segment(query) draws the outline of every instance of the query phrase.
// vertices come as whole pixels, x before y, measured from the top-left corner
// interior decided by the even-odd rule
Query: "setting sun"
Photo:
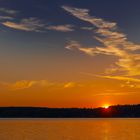
[[[109,107],[109,105],[103,105],[103,108],[108,109]]]

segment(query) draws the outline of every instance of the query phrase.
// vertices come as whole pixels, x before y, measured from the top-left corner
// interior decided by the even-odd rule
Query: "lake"
[[[140,140],[140,119],[123,119],[119,118],[121,119],[0,119],[0,140]]]

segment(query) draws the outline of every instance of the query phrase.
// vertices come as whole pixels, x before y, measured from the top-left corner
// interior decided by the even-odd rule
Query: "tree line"
[[[125,118],[136,118],[140,117],[140,104],[136,105],[120,105],[110,106],[110,107],[106,109],[101,107],[97,108],[57,108],[39,107],[0,107],[0,118],[120,118],[118,117]]]

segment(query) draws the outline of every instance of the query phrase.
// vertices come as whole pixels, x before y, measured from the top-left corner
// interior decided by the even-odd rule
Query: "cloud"
[[[79,19],[90,23],[97,28],[95,32],[97,34],[94,38],[102,44],[102,46],[89,46],[89,47],[81,45],[79,42],[73,41],[69,42],[66,47],[66,48],[71,50],[76,49],[85,53],[92,56],[100,54],[114,56],[118,59],[117,60],[114,65],[113,68],[114,66],[115,71],[109,71],[112,72],[118,72],[116,71],[122,72],[123,75],[131,76],[135,76],[140,75],[140,55],[138,52],[140,49],[140,45],[138,44],[136,44],[128,40],[127,36],[123,33],[118,31],[117,23],[113,22],[108,22],[103,19],[94,17],[89,15],[89,11],[88,9],[72,8],[74,7],[62,6],[63,9]]]
[[[10,16],[0,16],[0,20],[13,20],[14,18]]]
[[[119,76],[99,76],[95,75],[98,77],[110,79],[121,80],[121,81],[125,81],[138,82],[139,84],[140,80],[140,79],[136,78],[127,77]]]
[[[90,31],[94,29],[93,27],[81,27],[81,29]]]
[[[4,8],[0,8],[0,20],[1,24],[9,28],[15,29],[18,30],[34,32],[46,32],[46,30],[51,30],[63,32],[69,32],[74,31],[74,26],[69,24],[59,25],[48,25],[38,18],[33,17],[18,19],[19,18],[15,15],[17,15],[18,11],[10,9]]]
[[[74,16],[82,20],[89,22],[93,24],[97,27],[106,28],[112,28],[116,26],[116,23],[112,22],[111,24],[111,22],[107,22],[99,18],[97,18],[89,16],[89,10],[87,9],[73,8],[75,7],[62,6],[63,9],[70,13]]]
[[[28,31],[41,32],[46,32],[46,28],[48,30],[60,31],[61,32],[67,32],[74,31],[73,27],[75,26],[67,24],[65,25],[49,26],[46,25],[48,24],[43,23],[40,19],[32,17],[28,18],[21,19],[19,22],[9,21],[9,20],[13,20],[14,18],[7,16],[0,16],[0,20],[8,20],[3,22],[2,23],[4,26],[18,30]]]
[[[70,41],[69,44],[64,48],[71,50],[75,49],[76,47],[77,49],[81,48],[81,44],[80,44],[76,41]]]
[[[117,76],[103,75],[98,75],[90,73],[82,72],[80,72],[81,74],[90,76],[102,78],[111,79],[118,80],[125,81],[138,82],[139,84],[140,80],[139,78],[135,78],[123,76]]]
[[[10,9],[4,8],[0,8],[0,13],[2,13],[11,15],[15,15],[19,12],[18,11]]]
[[[121,84],[121,87],[124,88],[124,87],[131,88],[138,88],[139,85],[133,83],[129,81],[128,81],[123,84]]]
[[[118,96],[129,95],[136,94],[138,92],[131,91],[123,92],[125,91],[121,92],[119,91],[109,92],[105,92],[107,91],[96,94],[92,95],[95,96]]]
[[[112,80],[123,81],[121,82],[120,83],[120,87],[123,88],[127,87],[128,88],[140,88],[140,79],[138,78],[129,77],[123,76],[117,76],[103,75],[98,75],[90,73],[82,72],[81,73],[81,74],[94,77],[108,79],[114,79]],[[104,91],[103,95],[105,93]]]
[[[0,8],[0,21],[2,22],[3,21],[10,20],[10,21],[14,19],[18,12],[18,11],[10,9],[4,8]]]
[[[71,88],[76,86],[76,83],[72,82],[69,82],[64,84],[64,88]]]
[[[53,83],[51,83],[46,80],[37,80],[39,81],[33,80],[20,80],[22,81],[17,81],[14,83],[12,83],[0,82],[0,87],[10,90],[20,90],[30,88],[35,86],[39,86],[43,87],[47,86],[46,87],[53,85]]]
[[[14,22],[10,21],[2,22],[3,25],[8,27],[11,28],[19,30],[29,31],[42,32],[45,27],[45,24],[42,23],[41,20],[40,20],[37,18],[36,18],[30,17],[32,18],[27,18],[23,19],[19,22]]]
[[[81,84],[74,82],[62,82],[60,83],[50,82],[46,80],[19,80],[21,81],[17,81],[13,83],[4,82],[0,82],[0,87],[1,89],[14,90],[19,90],[28,89],[34,87],[40,87],[51,88],[64,89],[77,87],[81,87]]]
[[[57,31],[63,32],[67,32],[74,31],[73,26],[74,25],[70,25],[69,24],[65,25],[60,25],[52,26],[48,26],[47,29]]]

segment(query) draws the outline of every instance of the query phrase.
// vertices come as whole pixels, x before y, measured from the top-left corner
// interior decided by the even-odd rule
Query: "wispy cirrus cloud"
[[[10,16],[0,16],[0,20],[13,20],[14,18]]]
[[[90,31],[94,29],[93,27],[88,27],[84,26],[86,27],[81,27],[81,29]]]
[[[41,32],[46,32],[46,30],[52,30],[60,32],[69,32],[74,31],[73,25],[65,24],[67,25],[46,25],[48,24],[44,22],[38,18],[31,17],[29,18],[24,18],[20,20],[18,21],[20,22],[14,21],[13,22],[14,18],[13,17],[7,16],[0,16],[0,20],[5,20],[1,22],[2,24],[3,25],[9,28],[15,29],[18,30],[28,31]]]
[[[110,75],[106,76],[100,76],[98,75],[97,77],[105,78],[110,79],[112,79],[124,81],[137,82],[139,83],[140,81],[140,79],[136,78],[127,77],[121,76],[108,76]]]
[[[80,87],[81,85],[81,84],[74,82],[60,82],[62,83],[51,82],[47,80],[19,80],[21,81],[12,82],[14,83],[6,82],[0,82],[0,89],[15,90],[19,90],[28,89],[34,87],[39,87],[43,88],[43,87],[47,88],[51,88],[56,89],[54,88],[61,89],[65,89],[69,88]]]
[[[50,86],[53,84],[51,83],[46,80],[37,80],[39,81],[35,80],[20,80],[22,81],[17,81],[13,83],[1,82],[0,83],[0,87],[3,88],[10,90],[19,90],[26,89],[36,86],[41,86],[42,87],[46,86]]]
[[[51,30],[63,32],[67,32],[74,31],[73,27],[75,26],[67,24],[65,25],[52,25],[47,27],[48,30]]]
[[[19,12],[15,10],[5,8],[1,7],[0,10],[0,21],[11,20],[13,20]]]
[[[11,9],[1,7],[0,9],[0,13],[11,15],[15,15],[19,12],[18,11]]]
[[[18,18],[17,14],[21,12],[15,10],[4,8],[0,8],[0,20],[1,24],[5,26],[6,27],[11,28],[17,30],[19,30],[31,32],[46,32],[47,30],[51,30],[61,32],[69,32],[74,31],[74,26],[69,24],[55,25],[48,25],[46,21],[45,23],[45,20],[41,20],[41,19],[36,17],[22,18]]]
[[[24,18],[26,19],[21,19],[21,21],[20,22],[8,21],[2,22],[3,25],[7,27],[19,30],[27,31],[42,32],[46,32],[46,30],[52,30],[60,32],[69,32],[74,31],[73,25],[55,25],[57,26],[52,25],[48,25],[39,19],[37,18]],[[9,20],[13,18],[9,17],[0,17],[0,19],[9,19]]]
[[[0,20],[1,24],[5,26],[6,27],[15,29],[20,30],[27,31],[31,31],[40,32],[44,30],[46,25],[39,19],[34,17],[26,18],[18,19],[17,14],[18,13],[19,13],[18,11],[10,9],[4,8],[0,8]]]
[[[64,88],[71,88],[77,86],[77,83],[73,82],[68,82],[64,84]]]
[[[99,18],[91,17],[89,14],[89,10],[87,9],[83,9],[70,7],[66,6],[62,6],[62,8],[70,13],[74,16],[80,19],[91,23],[95,25],[95,26],[101,28],[99,27],[104,28],[114,28],[116,25],[116,23],[114,22],[111,23],[111,22],[104,21],[103,19]]]
[[[79,42],[75,41],[71,41],[66,47],[68,49],[72,49],[70,50],[77,49],[85,53],[92,56],[100,54],[108,55],[117,57],[118,59],[115,63],[113,67],[114,70],[115,68],[115,71],[111,71],[109,72],[114,72],[119,71],[123,73],[123,75],[132,76],[140,75],[140,54],[136,52],[139,50],[140,50],[140,45],[138,44],[136,44],[128,40],[127,36],[123,33],[118,31],[117,23],[113,22],[108,22],[101,18],[97,18],[89,15],[89,11],[88,9],[72,8],[74,7],[62,6],[63,9],[79,19],[90,23],[97,28],[96,31],[94,31],[97,35],[95,38],[96,40],[100,42],[103,46],[89,46],[89,47],[81,45]]]
[[[2,22],[3,25],[7,27],[19,30],[29,31],[42,32],[46,27],[46,26],[40,19],[31,17],[32,18],[27,18],[23,19],[20,21],[19,22],[9,21]]]
[[[138,82],[139,84],[140,80],[139,78],[128,77],[124,76],[117,76],[103,75],[98,75],[90,73],[82,72],[81,73],[81,74],[95,77],[103,78],[107,79],[111,79],[123,81],[137,82]]]
[[[103,79],[101,78],[105,79],[109,79],[113,80],[120,81],[120,87],[123,88],[127,87],[128,88],[140,88],[140,79],[135,77],[122,76],[118,76],[117,74],[117,76],[105,75],[98,75],[90,73],[82,72],[80,73],[83,75],[85,75],[99,78]]]

